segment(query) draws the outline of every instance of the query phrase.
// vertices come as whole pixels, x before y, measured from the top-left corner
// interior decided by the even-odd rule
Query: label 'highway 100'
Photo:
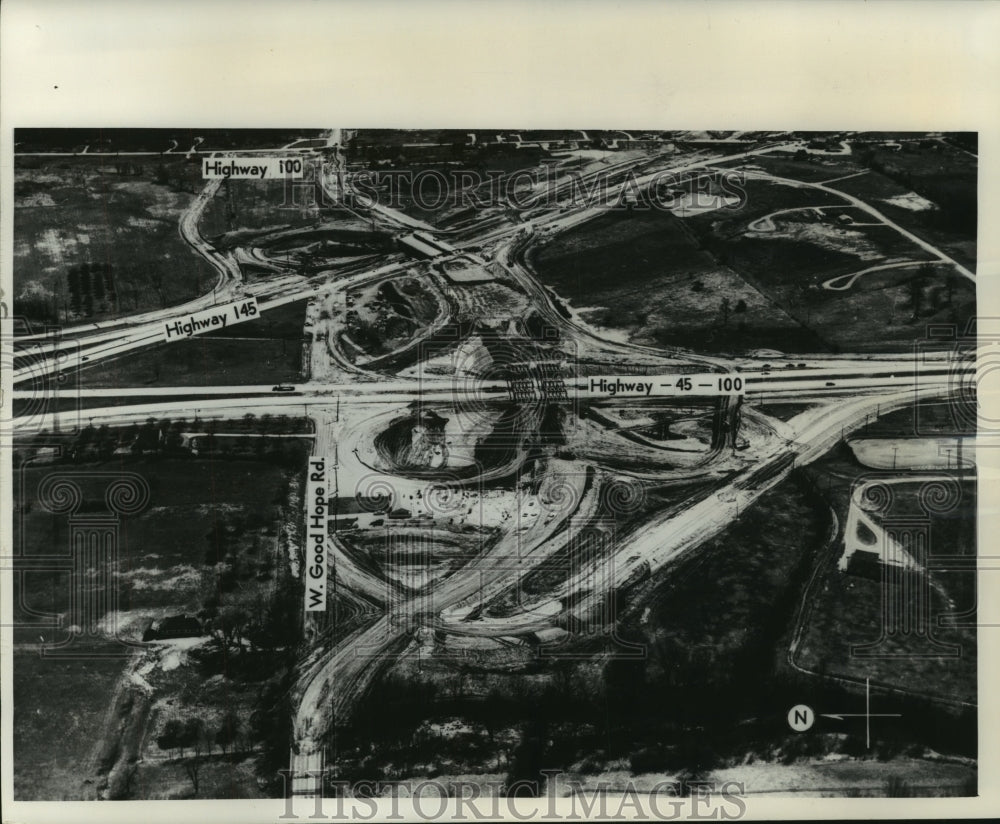
[[[260,317],[256,298],[248,298],[234,303],[219,305],[166,322],[164,329],[164,340],[169,342],[184,339],[207,332],[219,330],[231,325]]]
[[[246,157],[227,157],[223,158],[207,158],[202,160],[203,179],[252,179],[256,180],[279,179],[300,179],[303,175],[303,162],[302,158]]]

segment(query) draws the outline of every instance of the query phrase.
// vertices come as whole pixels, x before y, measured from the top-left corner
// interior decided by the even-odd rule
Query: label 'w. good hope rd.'
[[[327,572],[326,546],[328,523],[328,501],[330,492],[329,471],[333,466],[333,461],[326,457],[311,457],[308,463],[305,508],[306,521],[305,525],[306,541],[305,592],[304,609],[306,613],[326,610]]]

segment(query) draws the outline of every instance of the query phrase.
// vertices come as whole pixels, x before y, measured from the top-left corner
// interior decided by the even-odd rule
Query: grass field
[[[749,165],[762,169],[775,175],[813,182],[823,182],[864,170],[865,166],[852,157],[833,157],[811,156],[806,160],[795,160],[791,154],[785,153],[774,153],[776,154],[755,156]],[[741,161],[729,161],[726,165],[730,167],[739,167]]]
[[[325,204],[320,188],[304,179],[299,181],[269,180],[241,180],[233,179],[223,183],[203,214],[199,226],[204,237],[209,238],[236,230],[256,230],[268,227],[295,227],[307,225],[321,219],[326,211]],[[313,178],[313,172],[308,170],[309,179]]]
[[[976,267],[977,197],[978,159],[950,144],[934,140],[907,142],[902,151],[889,151],[881,147],[862,143],[853,145],[855,161],[870,169],[869,173],[834,183],[835,188],[858,196],[904,227],[950,254],[973,272]]]
[[[668,670],[674,666],[663,654],[668,649],[700,650],[695,669],[700,677],[714,682],[736,676],[720,674],[722,669],[739,668],[762,675],[771,673],[777,645],[789,624],[812,557],[822,547],[828,516],[801,476],[793,476],[767,494],[717,538],[705,544],[677,575],[667,577],[644,604],[651,609],[642,625],[647,647],[655,651],[649,665]],[[727,667],[711,668],[709,660],[728,661]]]
[[[930,553],[942,557],[931,572],[930,602],[926,607],[934,623],[932,634],[944,644],[956,646],[960,651],[954,658],[913,631],[888,640],[883,656],[863,657],[851,653],[851,646],[877,641],[882,633],[883,584],[876,573],[871,576],[841,573],[837,568],[842,543],[839,536],[834,550],[823,560],[806,615],[801,645],[796,661],[800,666],[837,676],[872,680],[899,690],[915,689],[942,697],[976,701],[976,628],[936,627],[938,616],[975,608],[975,577],[973,572],[944,569],[947,559],[976,554],[975,524],[976,498],[974,484],[961,484],[961,505],[951,513],[930,515]],[[846,448],[835,450],[808,469],[821,488],[843,524],[847,516],[851,490],[855,482],[880,474],[861,467]],[[891,520],[929,517],[918,501],[919,474],[915,475],[913,485],[895,487],[893,508],[879,518]]]
[[[14,700],[13,751],[15,797],[19,800],[71,800],[96,798],[96,792],[92,778],[96,766],[93,762],[96,743],[102,738],[111,694],[128,660],[122,658],[63,660],[40,657],[36,651],[15,652],[12,658]],[[105,652],[114,649],[109,643],[92,651]]]
[[[739,277],[732,269],[718,264],[693,236],[682,219],[657,210],[642,212],[611,212],[561,236],[536,251],[529,259],[542,280],[583,313],[584,318],[603,327],[629,330],[633,342],[734,351],[759,348],[788,348],[791,341],[807,351],[822,348],[812,335],[779,306]],[[729,303],[730,315],[724,319],[723,300]],[[737,310],[742,300],[745,309]]]
[[[275,516],[275,500],[282,486],[283,470],[269,464],[246,461],[163,459],[154,461],[120,458],[90,469],[108,474],[78,480],[84,491],[84,505],[100,509],[104,488],[117,472],[135,472],[145,478],[150,488],[149,507],[141,513],[123,517],[120,527],[117,577],[120,617],[119,626],[131,631],[133,619],[165,612],[195,612],[214,584],[214,572],[204,563],[210,544],[208,538],[214,522],[236,527],[258,553],[266,553],[275,540],[263,534]],[[66,515],[52,515],[42,510],[37,501],[38,484],[49,474],[74,473],[75,467],[49,467],[24,470],[24,487],[15,489],[18,502],[31,508],[20,521],[15,519],[14,540],[26,557],[68,553]],[[23,594],[25,607],[59,614],[68,608],[68,573],[27,572],[15,596]],[[38,633],[26,629],[18,635],[34,641]]]
[[[207,292],[216,278],[215,270],[185,244],[178,232],[178,220],[202,186],[198,167],[174,160],[158,183],[156,163],[145,158],[139,175],[110,159],[79,158],[18,159],[15,174],[14,262],[15,313],[28,315],[29,319],[58,318],[60,322],[84,321],[167,307]],[[73,302],[68,281],[70,270],[83,264],[110,265],[113,289],[95,290],[88,309],[85,299]]]
[[[763,348],[791,352],[884,351],[907,349],[925,336],[928,323],[964,323],[975,311],[975,287],[944,264],[932,263],[923,271],[918,265],[863,274],[844,290],[825,289],[826,281],[888,262],[929,260],[928,254],[888,226],[856,225],[873,222],[832,194],[752,179],[745,181],[745,199],[739,208],[724,208],[683,219],[658,211],[611,212],[530,251],[528,260],[540,277],[589,321],[606,328],[626,330],[634,342],[698,348],[721,352],[743,352]],[[774,215],[779,210],[824,207],[821,215],[810,210]],[[770,225],[758,223],[769,215]]]
[[[907,407],[882,416],[865,428],[865,435],[875,438],[893,436],[906,437],[957,434],[975,435],[975,425],[970,415],[972,410],[967,408],[965,403],[956,403],[924,400],[916,407]]]
[[[298,301],[264,313],[260,318],[215,332],[176,342],[160,344],[96,366],[80,370],[77,374],[81,387],[113,387],[155,385],[200,386],[297,382],[302,379],[302,340],[306,301]]]
[[[688,219],[692,226],[706,223],[711,226],[717,226],[718,234],[740,231],[753,220],[779,210],[795,208],[845,205],[843,199],[817,189],[778,184],[757,178],[745,178],[739,184],[743,192],[739,206],[696,215]],[[738,175],[733,181],[739,181]]]
[[[945,277],[950,268],[942,264],[929,264],[930,276],[920,290],[923,296],[919,317],[914,317],[911,282],[921,274],[918,266],[888,270],[863,276],[847,291],[828,291],[821,284],[835,277],[851,274],[880,263],[880,259],[863,261],[845,251],[830,250],[809,242],[784,238],[771,240],[745,237],[719,243],[714,247],[730,266],[813,333],[826,351],[909,351],[914,343],[925,338],[928,324],[957,323],[962,327],[975,312],[975,289],[966,279],[954,276],[949,299]],[[796,351],[792,341],[783,350]],[[878,325],[871,322],[873,318],[880,318]]]
[[[244,758],[233,761],[218,754],[207,759],[199,774],[199,791],[197,797],[203,799],[257,799],[269,797],[257,787],[253,758]],[[196,798],[192,784],[185,770],[183,760],[177,760],[144,762],[139,768],[135,781],[134,798],[146,800],[175,800]]]
[[[199,616],[205,636],[214,628],[222,640],[226,623],[252,615],[271,635],[256,634],[248,647],[199,638],[157,642],[140,650],[120,705],[114,687],[125,660],[52,661],[39,657],[33,646],[41,634],[49,645],[62,639],[66,632],[29,624],[15,627],[15,757],[19,798],[91,798],[108,783],[107,771],[120,755],[145,758],[130,786],[112,779],[114,797],[190,797],[193,791],[175,751],[160,751],[155,741],[167,719],[200,718],[215,744],[203,769],[199,797],[260,797],[253,766],[264,736],[250,721],[265,688],[273,690],[298,631],[286,611],[301,600],[293,581],[285,575],[288,538],[274,526],[300,505],[289,472],[267,463],[244,460],[146,458],[80,466],[26,469],[15,492],[19,510],[27,509],[15,524],[15,547],[24,553],[20,568],[41,557],[68,557],[66,516],[49,514],[38,504],[38,484],[51,473],[76,475],[82,491],[81,510],[92,514],[105,510],[102,496],[108,481],[126,472],[137,472],[149,484],[149,503],[141,512],[119,519],[117,560],[112,579],[118,598],[118,612],[101,620],[100,631],[136,642],[152,620],[182,613]],[[27,621],[21,604],[37,612],[65,614],[70,599],[67,573],[33,572],[15,587],[15,620]],[[238,718],[240,758],[234,763],[223,757],[213,735],[228,712]],[[90,642],[94,649],[113,648],[105,642]],[[294,519],[286,528],[289,535],[296,533]]]
[[[466,219],[472,215],[468,212],[478,204],[496,205],[504,194],[517,197],[519,179],[508,186],[507,182],[497,183],[495,177],[539,168],[539,156],[529,151],[515,151],[511,153],[481,156],[477,159],[452,157],[422,160],[398,156],[388,169],[373,171],[359,188],[382,203],[433,226],[445,226],[454,218]],[[482,181],[475,189],[469,183],[473,181]]]
[[[975,190],[975,176],[967,180],[968,188],[961,193],[967,198],[971,192],[973,198],[973,206],[965,205],[965,209],[972,212],[971,217],[962,222],[953,222],[945,210],[947,206],[931,209],[914,210],[905,208],[887,201],[898,197],[912,195],[917,186],[909,187],[872,171],[867,174],[836,182],[833,187],[864,200],[901,226],[954,257],[957,261],[971,270],[976,272]],[[931,196],[937,192],[933,187],[925,189]]]
[[[882,585],[879,581],[840,572],[833,565],[825,570],[796,661],[801,666],[836,677],[846,677],[863,682],[866,677],[878,684],[905,691],[912,689],[938,697],[976,702],[976,638],[966,630],[935,628],[933,634],[940,644],[922,643],[911,633],[886,636],[885,642],[869,656],[852,653],[852,647],[873,644],[882,637]],[[935,616],[944,612],[935,595],[933,610]]]

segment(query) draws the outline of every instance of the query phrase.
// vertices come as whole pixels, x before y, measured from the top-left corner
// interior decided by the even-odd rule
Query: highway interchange
[[[526,434],[537,415],[532,409],[555,401],[573,409],[608,397],[593,381],[620,374],[623,362],[643,367],[639,380],[667,384],[691,373],[741,377],[744,392],[721,396],[710,449],[693,460],[662,469],[646,467],[632,475],[582,459],[549,461],[535,500],[548,514],[528,519],[523,509],[482,552],[432,586],[432,610],[426,594],[391,586],[372,569],[359,565],[335,534],[329,537],[327,552],[338,595],[361,604],[361,618],[346,630],[317,624],[296,685],[295,748],[291,758],[296,794],[316,792],[325,736],[334,726],[345,724],[368,685],[412,643],[421,626],[459,635],[506,639],[573,624],[574,594],[602,595],[640,574],[651,575],[707,542],[794,469],[822,456],[850,433],[882,414],[928,399],[947,397],[975,378],[975,360],[956,362],[945,352],[922,359],[897,355],[730,358],[632,345],[604,339],[558,311],[552,296],[523,264],[523,251],[544,233],[547,237],[600,215],[608,206],[586,204],[566,209],[556,205],[533,207],[527,220],[512,209],[505,220],[489,219],[441,236],[454,246],[453,259],[502,268],[580,357],[607,363],[607,372],[565,377],[566,397],[552,400],[538,384],[535,399],[522,402]],[[253,296],[262,313],[305,298],[313,305],[339,305],[348,290],[400,277],[421,264],[395,252],[369,256],[359,265],[307,278],[292,272],[245,284],[234,256],[218,252],[199,232],[199,219],[221,184],[210,180],[180,221],[178,230],[187,244],[214,267],[218,277],[213,291],[180,306],[18,339],[13,359],[14,397],[27,411],[12,421],[14,435],[50,431],[77,414],[96,424],[121,426],[155,417],[242,418],[246,413],[304,415],[314,420],[313,454],[335,456],[339,496],[361,494],[363,483],[382,482],[403,498],[414,489],[426,493],[435,484],[378,462],[372,444],[384,422],[405,414],[414,402],[445,408],[489,410],[511,405],[510,381],[494,375],[453,377],[424,374],[416,378],[360,367],[336,351],[336,317],[323,337],[315,333],[325,321],[313,320],[310,379],[279,390],[272,385],[75,387],[64,394],[80,403],[80,411],[53,411],[38,401],[51,379],[162,344],[166,320]],[[505,616],[490,616],[484,607],[570,543],[598,515],[601,490],[615,485],[629,493],[648,476],[671,482],[705,481],[693,496],[652,516],[616,542],[610,553],[585,564],[549,591]],[[610,186],[636,185],[647,187],[660,175],[711,169],[724,162],[801,145],[770,144],[734,154],[684,158],[667,156],[615,162]],[[386,205],[352,207],[392,235],[433,229]],[[752,409],[760,400],[803,403],[803,411],[784,422]],[[443,472],[438,491],[453,495],[488,477],[483,472],[457,480]],[[896,226],[898,230],[965,278],[975,277],[940,250]],[[322,179],[332,197],[339,195],[335,166],[343,161],[337,152]],[[313,156],[293,145],[263,154]],[[617,405],[641,404],[643,397],[624,393],[615,398]],[[867,203],[843,196],[855,205],[890,224]],[[527,457],[527,444],[516,442],[515,465]],[[744,441],[737,450],[738,410],[742,410]],[[606,165],[582,176],[609,177]],[[557,181],[553,191],[558,195],[569,184]]]

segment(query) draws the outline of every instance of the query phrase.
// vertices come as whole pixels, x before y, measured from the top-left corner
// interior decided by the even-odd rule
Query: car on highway
[[[826,387],[831,387],[835,386],[835,382],[831,381],[827,381],[825,384]]]
[[[295,392],[295,386],[289,385],[284,385],[280,384],[272,387],[272,391],[277,392]]]

